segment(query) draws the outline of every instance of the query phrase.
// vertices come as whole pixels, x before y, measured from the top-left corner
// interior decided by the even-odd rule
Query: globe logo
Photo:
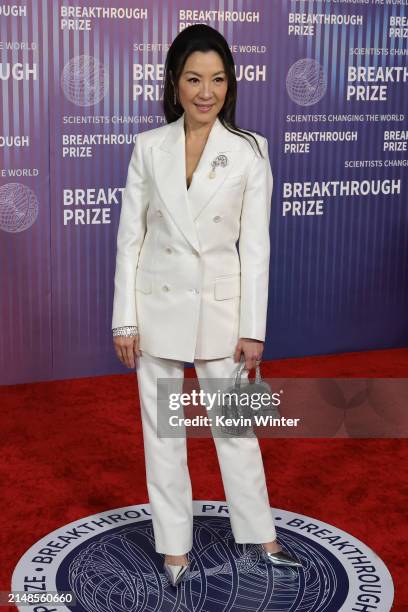
[[[0,187],[0,229],[7,232],[12,233],[22,232],[32,226],[38,216],[39,206],[36,194],[28,186],[18,183],[9,183]]]
[[[377,609],[386,612],[391,610],[394,592],[392,577],[378,555],[350,534],[317,519],[281,509],[274,509],[278,540],[287,551],[302,560],[302,568],[279,567],[266,563],[261,554],[261,545],[255,543],[237,544],[232,532],[225,501],[194,500],[193,546],[189,554],[190,566],[182,584],[175,588],[170,584],[163,570],[163,556],[155,551],[155,542],[149,503],[107,510],[89,517],[83,517],[46,535],[27,550],[18,562],[12,577],[12,591],[30,592],[30,580],[41,581],[43,591],[70,595],[70,603],[59,603],[58,610],[81,612],[198,612],[229,610],[233,611],[296,612],[348,612],[372,594],[377,598]],[[57,608],[53,606],[42,608],[35,603],[18,606],[19,612],[38,612]]]
[[[294,537],[280,530],[280,541],[302,558],[304,566],[300,573],[294,568],[269,567],[261,558],[260,546],[255,544],[243,545],[236,544],[226,519],[220,517],[196,518],[194,520],[194,544],[189,572],[178,594],[170,585],[161,568],[161,560],[154,552],[153,534],[149,521],[135,526],[119,528],[101,538],[95,539],[68,557],[60,568],[57,577],[57,589],[74,592],[76,599],[75,610],[83,612],[145,612],[179,610],[204,611],[210,609],[207,602],[212,602],[212,610],[222,610],[233,596],[235,606],[231,610],[263,610],[273,612],[294,609],[299,612],[338,610],[346,598],[347,592],[339,588],[339,582],[347,583],[347,575],[340,563],[329,555],[320,547],[311,547],[306,539]]]
[[[61,81],[61,86],[67,99],[79,106],[91,106],[99,102],[106,94],[108,90],[108,76],[104,66],[94,57],[87,55],[81,55],[70,60],[65,66],[62,72]]]
[[[286,88],[289,96],[295,103],[304,106],[309,106],[315,104],[321,100],[325,94],[327,89],[327,82],[325,73],[323,67],[316,60],[309,58],[305,58],[297,61],[289,70],[286,80]]]

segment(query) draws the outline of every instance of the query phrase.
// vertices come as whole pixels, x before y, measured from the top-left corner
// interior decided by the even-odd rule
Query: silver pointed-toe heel
[[[297,559],[293,557],[287,552],[283,550],[276,552],[267,552],[261,544],[262,556],[265,561],[274,565],[281,566],[298,567],[302,567],[302,563]]]
[[[172,586],[176,586],[186,577],[190,562],[187,563],[187,565],[175,565],[164,562],[164,570],[167,577],[169,581]]]

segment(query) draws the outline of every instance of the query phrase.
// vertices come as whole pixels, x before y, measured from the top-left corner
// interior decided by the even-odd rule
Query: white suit
[[[239,337],[265,340],[269,268],[269,218],[273,183],[266,139],[256,134],[265,158],[258,157],[248,142],[227,130],[217,118],[214,124],[188,190],[186,186],[184,113],[176,122],[138,134],[130,162],[118,233],[112,328],[138,324],[140,336],[140,348],[155,356],[193,362],[194,358],[209,359],[224,357],[232,354]],[[220,154],[227,156],[227,165],[215,168],[215,178],[209,178],[212,161]],[[239,239],[239,255],[235,246]]]
[[[187,462],[186,438],[159,438],[157,434],[157,378],[174,379],[182,392],[185,361],[194,363],[201,387],[212,389],[207,379],[233,379],[237,366],[232,357],[239,337],[265,340],[269,263],[269,227],[272,181],[266,138],[256,135],[265,158],[258,157],[247,141],[229,132],[216,118],[188,191],[186,185],[184,114],[173,123],[139,134],[130,161],[118,232],[112,327],[138,325],[141,355],[137,372],[143,430],[147,484],[157,553],[178,554],[188,553],[193,544],[193,518],[192,491]],[[260,543],[275,540],[276,532],[270,509],[261,453],[257,436],[244,438],[214,437],[234,538],[237,543]],[[219,155],[226,155],[227,165],[215,167],[215,178],[210,178],[211,162]],[[239,256],[235,245],[239,239]]]

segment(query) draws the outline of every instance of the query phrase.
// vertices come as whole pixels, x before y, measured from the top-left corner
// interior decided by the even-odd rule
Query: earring
[[[173,92],[174,90],[174,96],[173,98],[174,104],[175,107],[177,103],[177,100],[176,91],[174,87]]]

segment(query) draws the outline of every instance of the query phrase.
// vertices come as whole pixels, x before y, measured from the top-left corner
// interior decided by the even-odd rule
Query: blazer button
[[[217,222],[216,223],[220,221],[221,221],[221,216],[216,215],[216,216],[213,217],[213,222]]]
[[[163,285],[162,288],[162,290],[167,292],[167,291],[171,290],[170,289],[168,285]]]
[[[170,253],[172,253],[172,249],[170,247],[166,247],[165,249],[166,253],[172,254]]]

